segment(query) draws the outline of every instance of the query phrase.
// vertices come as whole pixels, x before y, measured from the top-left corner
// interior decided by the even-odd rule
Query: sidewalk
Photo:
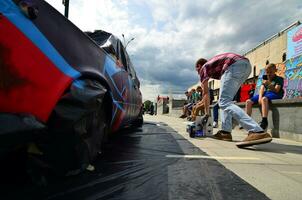
[[[183,119],[162,115],[153,116],[149,115],[144,115],[144,121],[163,122],[175,130],[180,135],[174,135],[174,137],[184,152],[188,152],[185,145],[183,145],[183,138],[184,138],[209,155],[208,157],[201,156],[200,159],[215,159],[227,168],[272,199],[300,199],[302,195],[302,143],[281,139],[276,139],[274,138],[272,143],[255,146],[245,149],[241,149],[237,148],[234,142],[221,141],[210,138],[190,138],[186,132],[186,125],[187,121]],[[245,131],[235,129],[232,133],[234,141],[240,141],[244,139],[246,135]],[[219,129],[214,129],[215,134]]]

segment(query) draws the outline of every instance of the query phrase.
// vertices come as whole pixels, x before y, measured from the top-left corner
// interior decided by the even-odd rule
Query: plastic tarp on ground
[[[164,124],[159,124],[145,123],[141,129],[121,131],[116,137],[111,140],[110,144],[106,147],[105,152],[95,163],[96,169],[94,172],[86,172],[79,175],[57,179],[50,181],[47,187],[39,187],[31,185],[10,185],[4,184],[0,188],[6,190],[1,192],[1,199],[13,198],[42,199],[121,199],[125,200],[132,199],[210,199],[268,199],[266,196],[220,164],[218,161],[210,159],[195,159],[168,157],[166,155],[182,155],[184,154],[207,155],[180,136],[176,138],[171,135],[176,134],[174,130]],[[186,146],[187,152],[183,152],[176,140],[180,140]]]

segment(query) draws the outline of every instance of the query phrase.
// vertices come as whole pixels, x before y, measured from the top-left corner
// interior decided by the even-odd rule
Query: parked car
[[[22,149],[35,155],[35,159],[47,163],[48,167],[64,174],[71,170],[83,169],[93,161],[101,150],[109,134],[113,133],[126,126],[133,125],[139,125],[143,124],[142,109],[142,96],[140,90],[140,83],[130,59],[121,41],[113,35],[104,31],[97,31],[93,33],[84,33],[77,27],[46,2],[41,0],[0,0],[0,122],[0,151],[2,155],[12,150]]]

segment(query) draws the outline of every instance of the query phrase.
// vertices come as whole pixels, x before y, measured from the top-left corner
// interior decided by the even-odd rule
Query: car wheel
[[[142,126],[144,121],[143,118],[143,110],[141,109],[140,113],[136,120],[134,121],[133,125],[137,127],[141,127]]]
[[[106,106],[109,106],[108,105],[107,101],[103,102],[99,109],[92,113],[88,118],[84,119],[85,121],[89,120],[90,121],[87,128],[87,135],[84,136],[83,139],[87,146],[90,160],[90,162],[94,161],[99,154],[103,151],[105,143],[107,142],[107,140],[109,132],[109,120],[107,115],[106,114]]]
[[[42,136],[37,143],[43,153],[43,159],[51,169],[53,171],[57,174],[66,175],[73,175],[85,170],[95,159],[102,150],[108,136],[110,121],[110,115],[106,115],[111,107],[110,99],[106,88],[96,81],[90,80],[82,80],[79,87],[76,86],[80,83],[73,84],[70,88],[62,97],[57,104],[47,124],[48,128],[47,133]]]

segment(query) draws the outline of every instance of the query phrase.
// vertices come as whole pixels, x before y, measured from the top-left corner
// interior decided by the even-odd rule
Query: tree
[[[146,100],[144,103],[144,107],[145,111],[151,110],[150,109],[152,102],[149,100]]]

